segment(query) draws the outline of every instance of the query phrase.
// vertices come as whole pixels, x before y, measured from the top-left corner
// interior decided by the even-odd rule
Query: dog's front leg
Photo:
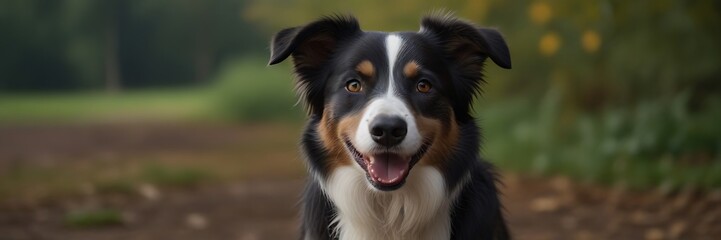
[[[304,198],[301,216],[302,225],[301,234],[301,240],[332,240],[332,229],[330,224],[335,213],[333,205],[323,192],[318,183],[314,179],[307,182],[304,192]]]

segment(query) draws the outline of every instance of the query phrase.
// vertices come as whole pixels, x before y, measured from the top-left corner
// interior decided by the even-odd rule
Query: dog
[[[495,29],[479,27],[449,15],[424,16],[419,32],[381,32],[363,31],[353,16],[328,16],[303,26],[283,29],[272,37],[269,65],[277,64],[292,56],[297,83],[296,89],[308,112],[308,122],[301,138],[301,151],[310,175],[303,193],[301,216],[301,239],[311,240],[344,239],[510,239],[495,184],[497,180],[493,167],[479,156],[480,131],[471,112],[473,99],[479,94],[483,79],[482,72],[485,60],[489,58],[499,67],[511,69],[509,49],[500,33]]]

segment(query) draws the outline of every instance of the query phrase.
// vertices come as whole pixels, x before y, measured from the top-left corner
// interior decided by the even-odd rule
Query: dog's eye
[[[421,79],[417,84],[417,91],[423,93],[428,93],[431,89],[432,87],[430,83],[425,79]]]
[[[362,90],[362,86],[360,81],[356,79],[353,79],[346,82],[346,90],[350,92],[359,92]]]

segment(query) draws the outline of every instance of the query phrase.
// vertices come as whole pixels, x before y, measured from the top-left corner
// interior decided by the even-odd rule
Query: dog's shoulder
[[[309,179],[306,184],[303,194],[303,201],[300,203],[303,205],[301,215],[302,220],[301,235],[301,240],[332,240],[337,238],[331,238],[333,226],[331,225],[332,219],[335,215],[335,208],[332,203],[323,192],[319,183],[313,179]]]
[[[484,161],[480,161],[471,168],[469,180],[461,189],[451,211],[452,231],[451,239],[488,239],[501,240],[510,239],[510,235],[507,229],[503,215],[503,209],[498,196],[499,194],[496,185],[498,182],[495,170],[490,164]]]

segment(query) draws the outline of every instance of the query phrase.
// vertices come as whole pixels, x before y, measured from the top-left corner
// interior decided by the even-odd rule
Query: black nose
[[[371,122],[370,127],[370,133],[372,137],[375,142],[384,146],[389,147],[394,146],[398,144],[405,138],[407,131],[407,124],[402,118],[395,116],[379,115]]]

